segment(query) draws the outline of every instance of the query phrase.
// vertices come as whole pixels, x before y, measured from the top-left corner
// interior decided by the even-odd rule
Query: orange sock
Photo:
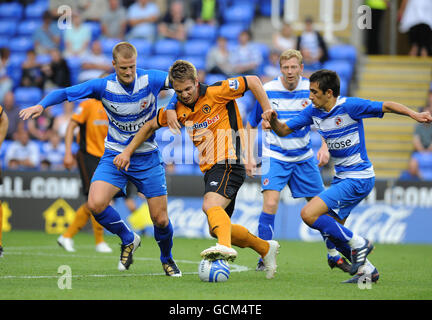
[[[0,246],[2,246],[2,233],[3,217],[3,213],[1,201],[0,202]]]
[[[231,247],[231,223],[230,219],[228,215],[223,208],[219,206],[211,207],[207,212],[208,221],[210,229],[210,233],[216,236],[219,244],[229,247]]]
[[[75,236],[86,224],[91,215],[90,211],[85,203],[77,210],[76,215],[74,220],[63,235],[66,238],[71,238]]]
[[[269,243],[266,241],[250,233],[247,228],[237,224],[231,224],[231,234],[232,244],[242,248],[250,248],[254,250],[263,257],[266,255],[269,249]]]
[[[92,214],[91,213],[91,218],[92,226],[95,238],[95,241],[96,245],[102,242],[104,242],[103,233],[104,235],[104,228],[97,222]]]

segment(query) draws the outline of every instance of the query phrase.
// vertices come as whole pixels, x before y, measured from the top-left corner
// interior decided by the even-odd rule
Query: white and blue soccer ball
[[[219,260],[211,261],[204,258],[200,263],[198,269],[198,274],[201,281],[208,282],[224,282],[228,280],[230,275],[230,267],[226,260]]]

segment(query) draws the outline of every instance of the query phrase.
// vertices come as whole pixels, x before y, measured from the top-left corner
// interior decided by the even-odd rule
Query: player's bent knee
[[[314,213],[313,215],[313,211],[309,209],[307,205],[304,207],[303,207],[300,214],[302,219],[307,225],[311,226],[315,221],[317,217],[315,217]]]
[[[106,209],[107,205],[103,203],[99,203],[89,198],[87,204],[87,205],[89,209],[92,213],[93,214],[99,214]]]
[[[159,213],[159,214],[153,217],[151,217],[154,225],[160,228],[165,228],[169,223],[168,215],[167,214]]]

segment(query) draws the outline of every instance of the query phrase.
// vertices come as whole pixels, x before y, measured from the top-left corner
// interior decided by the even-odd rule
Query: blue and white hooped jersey
[[[328,112],[322,109],[315,107],[311,104],[297,117],[287,122],[288,127],[293,130],[314,124],[317,128],[319,133],[323,136],[327,144],[330,154],[334,160],[335,174],[337,178],[369,178],[375,176],[372,164],[368,158],[366,148],[364,130],[362,119],[373,117],[383,117],[382,102],[377,102],[358,98],[346,97],[338,97],[335,106]]]
[[[79,99],[88,97],[95,98],[101,101],[107,113],[109,121],[108,133],[105,142],[105,148],[111,150],[118,152],[122,152],[142,126],[148,121],[154,118],[157,112],[157,97],[160,91],[169,87],[168,73],[162,71],[137,69],[135,81],[129,86],[124,86],[118,82],[116,74],[114,73],[104,78],[91,80],[78,85],[66,88],[67,97],[70,102]],[[158,148],[154,134],[138,148],[134,153],[146,153],[154,150]]]
[[[313,156],[313,150],[311,149],[310,134],[310,126],[306,125],[293,133],[285,137],[280,137],[272,131],[265,132],[265,143],[263,146],[263,156],[269,157],[288,162],[298,162],[303,161]],[[310,104],[309,95],[309,80],[306,78],[301,78],[296,88],[292,91],[289,91],[283,86],[280,75],[279,77],[263,85],[266,92],[272,108],[277,111],[278,117],[281,121],[286,121],[298,115],[306,106]],[[261,120],[262,108],[257,101],[255,107],[251,113],[248,120],[252,127],[257,127]]]

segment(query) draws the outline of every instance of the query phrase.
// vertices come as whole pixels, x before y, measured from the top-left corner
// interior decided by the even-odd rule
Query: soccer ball
[[[226,260],[218,260],[212,261],[204,259],[199,263],[198,272],[200,280],[206,282],[224,282],[228,280],[230,275],[230,267]]]

